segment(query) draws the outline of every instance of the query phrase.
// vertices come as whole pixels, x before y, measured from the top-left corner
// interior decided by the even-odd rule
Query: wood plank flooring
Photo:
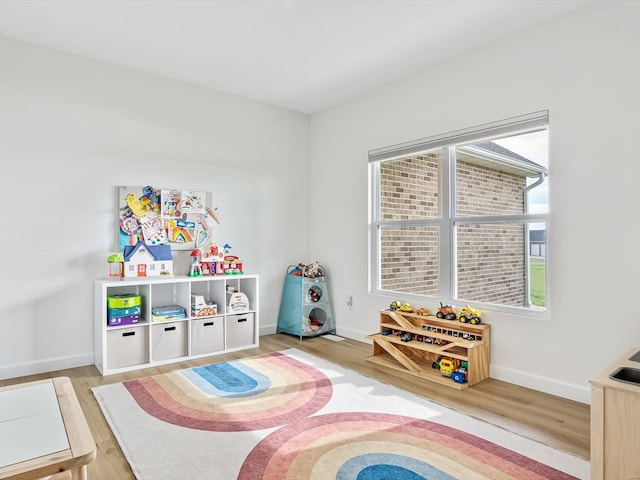
[[[89,467],[89,479],[94,480],[127,480],[135,478],[91,391],[92,387],[161,373],[291,348],[295,348],[334,362],[353,370],[406,390],[508,430],[586,459],[589,459],[589,426],[590,406],[492,379],[489,379],[461,392],[444,386],[422,381],[414,376],[379,366],[366,361],[372,352],[372,345],[348,339],[338,342],[322,337],[308,338],[301,341],[296,337],[283,334],[275,334],[260,337],[260,347],[229,354],[219,355],[121,374],[102,377],[94,366],[89,366],[0,381],[0,386],[59,376],[70,377],[98,448],[97,459]]]

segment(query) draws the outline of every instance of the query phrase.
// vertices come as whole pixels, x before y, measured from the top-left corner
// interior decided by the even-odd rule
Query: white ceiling
[[[593,2],[589,0],[204,0],[0,0],[0,35],[171,78],[307,113],[315,112],[495,40],[506,37]]]

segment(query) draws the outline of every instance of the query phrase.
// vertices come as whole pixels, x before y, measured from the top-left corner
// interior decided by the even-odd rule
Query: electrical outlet
[[[347,302],[346,302],[350,309],[351,308],[353,307],[353,301],[352,296],[347,296]]]

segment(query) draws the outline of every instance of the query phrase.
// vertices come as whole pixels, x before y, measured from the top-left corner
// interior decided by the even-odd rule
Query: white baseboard
[[[546,377],[534,374],[524,373],[513,368],[491,365],[490,368],[490,377],[499,380],[564,398],[586,404],[590,404],[590,387],[563,382]]]
[[[263,325],[261,324],[259,328],[259,336],[267,335],[276,333],[277,326],[278,325],[274,323],[274,324]]]
[[[39,360],[15,364],[0,367],[0,380],[11,379],[25,376],[51,372],[94,364],[94,352],[81,354]]]
[[[372,344],[372,341],[366,338],[366,334],[364,334],[360,331],[354,329],[337,326],[337,335],[347,338],[365,343]],[[371,333],[373,332],[368,332]]]

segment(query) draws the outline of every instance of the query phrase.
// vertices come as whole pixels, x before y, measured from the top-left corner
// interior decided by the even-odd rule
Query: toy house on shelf
[[[223,250],[212,244],[208,249],[204,249],[201,254],[200,264],[202,275],[239,274],[243,274],[243,268],[242,263],[237,256],[228,254],[228,250],[230,249],[230,245],[226,244]]]
[[[160,245],[152,246],[148,245],[144,242],[140,241],[134,246],[125,246],[123,254],[124,256],[124,277],[149,277],[165,275],[173,275],[173,261],[170,245]]]
[[[203,249],[201,253],[201,257],[200,261],[202,274],[205,275],[214,275],[217,273],[222,273],[215,268],[222,262],[223,262],[224,254],[215,244],[211,244],[208,249]]]
[[[239,274],[243,273],[242,264],[237,256],[231,255],[225,255],[224,261],[219,264],[216,268],[225,274]]]

